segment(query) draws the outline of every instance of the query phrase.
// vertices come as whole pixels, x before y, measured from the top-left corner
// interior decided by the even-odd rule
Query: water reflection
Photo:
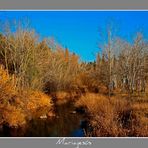
[[[27,131],[25,136],[39,136],[56,137],[67,137],[74,136],[79,137],[80,135],[83,136],[82,131],[80,127],[80,123],[83,117],[81,116],[83,115],[78,114],[74,112],[73,113],[74,109],[75,109],[73,104],[69,102],[69,103],[64,104],[56,106],[55,109],[56,107],[55,113],[56,111],[56,117],[53,119],[52,120],[48,119],[40,120],[42,119],[35,120],[30,122],[28,126],[29,127]]]
[[[69,102],[68,103],[60,105],[58,105],[54,108],[56,108],[55,113],[56,111],[56,116],[52,119],[33,119],[30,121],[28,123],[26,127],[17,129],[11,129],[6,126],[4,130],[3,131],[3,135],[1,132],[1,136],[15,136],[34,137],[84,137],[84,133],[81,127],[81,124],[84,117],[83,116],[83,115],[76,112],[75,113],[75,108],[73,104],[74,103]]]
[[[84,130],[80,128],[76,130],[72,133],[72,135],[70,136],[75,137],[84,137],[85,135],[84,134]]]

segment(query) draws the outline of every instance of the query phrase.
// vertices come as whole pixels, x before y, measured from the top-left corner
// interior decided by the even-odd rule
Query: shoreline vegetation
[[[59,45],[52,39],[47,39],[39,40],[39,36],[32,30],[18,28],[14,32],[7,28],[6,32],[0,34],[0,130],[3,131],[4,127],[14,128],[17,129],[27,125],[31,121],[34,119],[48,119],[50,123],[55,118],[60,118],[56,113],[56,107],[65,104],[69,102],[73,103],[74,110],[70,110],[71,117],[74,114],[81,114],[85,115],[86,122],[82,127],[86,136],[99,137],[143,137],[148,136],[148,45],[141,33],[137,33],[132,44],[118,37],[114,38],[111,35],[111,30],[107,30],[108,41],[102,45],[102,52],[97,54],[96,60],[93,62],[86,62],[80,61],[78,56],[74,53],[71,53],[67,48],[65,49]],[[60,116],[66,116],[61,111]]]

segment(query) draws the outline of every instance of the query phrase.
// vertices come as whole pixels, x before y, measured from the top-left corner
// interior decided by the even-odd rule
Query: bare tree
[[[114,46],[115,40],[113,28],[111,25],[108,25],[107,30],[106,40],[105,44],[101,46],[102,52],[102,60],[101,64],[99,72],[100,70],[100,77],[101,77],[103,82],[105,82],[106,87],[107,85],[109,98],[111,97],[111,93],[113,89],[114,85],[114,77],[115,73],[114,66],[114,61],[115,57]],[[96,64],[99,65],[100,65],[99,63]],[[98,62],[98,60],[96,61]]]
[[[142,34],[137,34],[133,44],[131,44],[127,42],[120,41],[120,54],[118,58],[118,78],[119,78],[123,88],[127,90],[131,93],[134,91],[139,91],[144,90],[145,78],[145,61],[147,49],[147,47],[143,39]]]

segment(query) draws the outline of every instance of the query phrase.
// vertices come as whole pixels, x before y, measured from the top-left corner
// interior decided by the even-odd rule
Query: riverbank
[[[65,103],[59,104],[55,104],[54,111],[55,116],[51,118],[53,119],[47,118],[34,118],[26,123],[26,125],[21,127],[15,128],[14,128],[7,126],[3,126],[3,130],[2,130],[0,135],[6,137],[4,136],[13,137],[23,136],[28,137],[84,137],[85,135],[82,125],[86,119],[85,114],[78,111],[77,110],[75,106],[73,101],[68,101]]]
[[[5,137],[131,137],[148,136],[148,115],[147,117],[148,109],[148,102],[145,96],[137,97],[139,96],[134,96],[129,99],[127,95],[115,94],[109,99],[106,95],[98,93],[84,93],[80,95],[76,95],[66,92],[58,92],[58,93],[50,96],[48,96],[52,98],[53,104],[52,115],[47,116],[45,113],[40,116],[34,116],[32,119],[27,121],[25,125],[17,127],[13,127],[4,124],[2,128],[1,126],[0,136]]]

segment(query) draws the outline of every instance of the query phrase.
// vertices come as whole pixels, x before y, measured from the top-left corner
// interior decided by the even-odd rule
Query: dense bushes
[[[26,90],[20,91],[21,90],[18,91],[15,85],[17,80],[17,77],[15,80],[14,76],[11,76],[7,71],[6,72],[2,66],[1,65],[0,72],[0,124],[7,124],[14,127],[20,126],[26,123],[26,121],[31,119],[35,117],[39,117],[43,114],[48,114],[48,112],[52,112],[52,102],[50,97],[41,92],[37,91]]]

